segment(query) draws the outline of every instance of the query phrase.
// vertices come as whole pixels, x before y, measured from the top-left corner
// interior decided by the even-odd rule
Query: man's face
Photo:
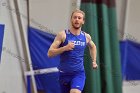
[[[80,27],[84,24],[84,20],[83,15],[84,14],[76,12],[72,15],[71,20],[71,24],[73,28],[77,29],[82,28]]]

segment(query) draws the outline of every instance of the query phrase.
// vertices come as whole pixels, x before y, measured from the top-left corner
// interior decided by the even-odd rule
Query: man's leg
[[[71,88],[70,93],[80,93],[82,92],[78,89],[72,89]]]
[[[59,80],[61,91],[61,93],[69,93],[70,89],[70,85],[71,77],[67,75],[63,74],[60,74]]]
[[[71,88],[70,93],[81,93],[84,87],[85,83],[85,77],[86,79],[85,74],[85,72],[83,71],[76,73],[71,81]]]

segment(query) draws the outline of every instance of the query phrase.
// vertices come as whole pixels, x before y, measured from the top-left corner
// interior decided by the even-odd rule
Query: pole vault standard
[[[27,35],[28,37],[27,32],[29,30],[26,30],[26,32],[24,32],[22,21],[21,15],[20,14],[19,5],[19,1],[18,0],[14,0],[14,3],[16,11],[16,15],[18,23],[19,30],[22,42],[24,53],[24,55],[26,59],[25,64],[26,62],[27,69],[28,71],[33,72],[33,68],[30,55],[29,48],[27,40],[28,41]],[[37,93],[37,86],[36,88],[35,78],[33,74],[31,74],[31,82],[33,93]],[[28,24],[27,28],[28,28],[29,24],[29,0],[27,0],[27,15],[28,19],[26,20],[28,20]]]

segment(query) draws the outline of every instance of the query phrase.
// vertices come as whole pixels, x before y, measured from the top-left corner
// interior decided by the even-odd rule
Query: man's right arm
[[[64,43],[64,41],[66,37],[65,33],[66,32],[62,31],[58,33],[54,40],[54,41],[50,47],[47,54],[49,56],[47,57],[52,57],[62,53],[65,51],[73,50],[74,46],[74,44],[72,43],[67,44],[66,46],[60,47],[59,46],[63,41]]]

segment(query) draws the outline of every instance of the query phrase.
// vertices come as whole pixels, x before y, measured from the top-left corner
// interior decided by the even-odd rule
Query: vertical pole
[[[26,61],[27,69],[27,70],[33,72],[33,68],[30,55],[28,43],[28,37],[27,32],[28,34],[28,29],[26,29],[26,32],[24,32],[23,27],[22,20],[20,14],[18,15],[17,16],[18,23],[19,27],[18,25],[20,33],[23,46],[24,46],[23,49],[24,47],[24,52],[25,56],[27,63]],[[31,82],[33,90],[33,93],[37,93],[37,87],[36,86],[34,74],[31,74]],[[18,1],[16,0],[14,0],[15,8],[17,13],[20,13],[19,8]],[[29,7],[29,0],[27,0],[27,7]],[[27,8],[28,10],[29,12],[29,8]],[[28,11],[27,15],[29,13]],[[30,20],[28,19],[27,19],[28,21]],[[28,16],[29,18],[29,15]]]

